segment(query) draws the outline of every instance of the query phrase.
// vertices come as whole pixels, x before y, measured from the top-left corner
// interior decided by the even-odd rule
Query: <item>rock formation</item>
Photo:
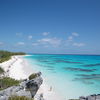
[[[95,94],[93,95],[88,96],[86,97],[82,96],[78,99],[81,100],[100,100],[100,94],[95,95],[97,94]]]
[[[20,96],[26,96],[30,98],[32,97],[33,98],[36,94],[39,88],[43,81],[42,77],[41,79],[41,74],[39,73],[37,73],[37,77],[31,80],[25,80],[22,82],[21,82],[19,86],[13,86],[1,91],[0,92],[0,100],[8,100],[9,97],[13,95]],[[37,97],[39,97],[38,100],[43,100],[43,98],[40,94],[40,96]]]

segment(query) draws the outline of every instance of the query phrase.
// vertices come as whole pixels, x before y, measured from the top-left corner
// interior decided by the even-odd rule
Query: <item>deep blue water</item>
[[[32,66],[34,70],[39,71],[41,71],[46,80],[45,81],[51,86],[53,86],[53,89],[59,93],[59,94],[65,98],[69,99],[72,98],[78,98],[80,96],[84,96],[92,94],[100,94],[100,56],[92,55],[56,55],[40,54],[36,54],[34,55],[24,57],[29,61],[29,62]]]

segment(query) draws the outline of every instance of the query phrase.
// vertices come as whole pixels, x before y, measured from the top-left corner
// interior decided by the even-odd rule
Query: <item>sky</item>
[[[62,54],[100,54],[100,0],[0,0],[0,50],[6,50],[13,51],[18,52],[16,51],[21,51],[29,53],[41,53]]]

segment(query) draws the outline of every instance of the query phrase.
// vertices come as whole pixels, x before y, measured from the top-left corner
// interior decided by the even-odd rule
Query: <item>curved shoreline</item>
[[[17,80],[26,79],[27,79],[30,74],[35,73],[35,72],[31,67],[31,66],[26,59],[23,58],[23,56],[12,56],[10,60],[7,61],[0,64],[0,65],[4,70],[6,72],[6,76],[8,76]],[[44,78],[43,77],[44,82],[43,83],[39,89],[36,96],[35,95],[35,100],[37,100],[36,97],[37,99],[37,95],[42,94],[43,94],[44,99],[47,100],[57,100],[55,99],[59,100],[63,100],[59,95],[54,92],[54,90],[51,90],[50,92],[50,87],[52,86],[48,86],[47,83],[46,83]],[[27,54],[26,56],[28,56]],[[58,98],[60,99],[57,99]]]
[[[50,85],[48,85],[48,83],[47,84],[45,80],[47,79],[42,75],[43,78],[43,84],[40,87],[37,93],[37,96],[38,94],[43,94],[44,100],[56,100],[57,99],[57,100],[65,100],[65,99],[62,98],[60,95],[60,94],[58,94],[56,91],[54,91],[53,86]],[[39,72],[39,69],[35,69],[33,67],[36,67],[32,65],[28,61],[28,60],[23,58],[28,66],[30,66],[31,69],[33,69],[33,71],[35,73]],[[51,87],[53,88],[50,90]],[[28,55],[28,56],[31,56],[31,55]],[[67,99],[66,100],[67,100]]]
[[[28,67],[22,57],[23,56],[12,56],[10,60],[7,61],[0,64],[0,65],[4,70],[6,72],[6,76],[8,76],[15,79],[19,80],[22,79],[26,79],[32,72],[33,71],[29,68],[26,67]],[[27,68],[28,70],[29,71],[26,70]]]

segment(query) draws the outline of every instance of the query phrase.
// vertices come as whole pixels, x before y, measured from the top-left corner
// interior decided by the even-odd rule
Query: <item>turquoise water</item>
[[[78,98],[80,96],[84,96],[92,94],[100,94],[100,56],[92,55],[56,55],[38,54],[34,54],[36,55],[27,56],[25,57],[33,67],[33,69],[37,71],[41,71],[46,80],[44,81],[46,81],[48,85],[52,86],[55,91],[59,93],[64,99],[64,100],[74,98]]]

